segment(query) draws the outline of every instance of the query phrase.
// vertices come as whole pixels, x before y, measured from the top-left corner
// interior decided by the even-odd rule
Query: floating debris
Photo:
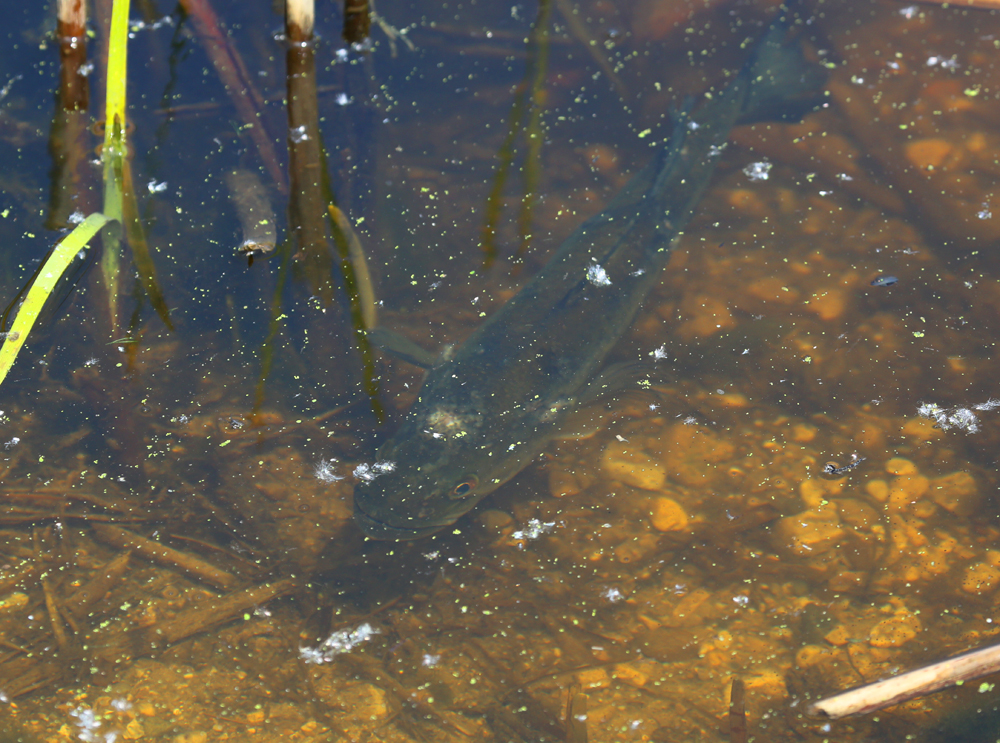
[[[529,519],[527,528],[513,532],[511,538],[515,541],[522,542],[536,539],[543,535],[552,531],[557,523],[553,522],[543,522],[538,519]]]
[[[823,473],[832,476],[839,476],[848,472],[859,466],[862,462],[866,461],[866,457],[860,457],[856,454],[851,454],[852,461],[846,465],[840,466],[837,462],[833,461],[827,462],[823,468]]]
[[[603,287],[610,286],[612,283],[605,269],[601,266],[595,263],[587,268],[586,276],[588,281],[596,286]]]
[[[78,730],[77,734],[80,740],[86,743],[95,743],[100,740],[105,739],[105,736],[100,736],[97,732],[101,726],[101,722],[98,718],[94,710],[86,707],[78,707],[68,713],[75,718]],[[109,733],[107,740],[114,741],[115,733]]]
[[[663,344],[649,353],[649,355],[653,357],[654,361],[658,361],[663,360],[668,358],[668,353],[666,349],[666,344]]]
[[[329,663],[338,655],[349,652],[359,645],[370,640],[381,632],[368,623],[364,623],[352,630],[340,630],[333,633],[320,645],[314,648],[300,647],[300,657],[307,663],[314,664]]]
[[[394,471],[396,466],[394,462],[384,461],[386,462],[376,462],[371,465],[364,463],[357,465],[353,472],[355,477],[365,482],[370,482],[381,475],[389,473]]]
[[[890,276],[880,276],[870,282],[872,286],[881,287],[889,286],[898,283],[898,278],[894,276]]]
[[[747,165],[742,172],[752,181],[763,181],[768,179],[773,164],[767,161],[761,161]]]
[[[11,78],[0,90],[0,102],[9,95],[10,91],[16,81],[23,79],[23,75],[19,74]]]
[[[936,427],[945,430],[956,428],[970,434],[979,432],[979,421],[975,411],[987,412],[1000,408],[1000,400],[991,398],[985,402],[969,407],[956,407],[951,409],[940,406],[935,403],[921,403],[916,412],[922,417],[933,419]]]
[[[323,483],[328,484],[345,479],[344,476],[338,475],[335,470],[335,466],[336,460],[321,459],[315,466],[313,471],[316,478]]]

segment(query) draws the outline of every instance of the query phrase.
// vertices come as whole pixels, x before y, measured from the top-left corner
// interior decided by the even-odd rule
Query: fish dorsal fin
[[[381,327],[377,327],[367,331],[366,336],[371,343],[391,355],[428,371],[439,363],[442,357],[424,348],[408,338],[394,331]]]

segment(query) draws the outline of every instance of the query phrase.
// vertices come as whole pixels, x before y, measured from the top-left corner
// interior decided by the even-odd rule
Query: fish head
[[[433,402],[419,403],[411,410],[399,431],[378,450],[375,464],[367,471],[361,470],[354,492],[354,512],[357,523],[368,536],[375,539],[404,540],[425,537],[452,524],[524,465],[513,461],[520,455],[504,452],[501,442],[511,434],[486,412],[478,399],[441,394],[436,398],[449,397],[449,403]]]
[[[487,488],[485,483],[493,483],[480,470],[484,456],[466,443],[458,440],[439,440],[421,433],[414,436],[396,436],[379,449],[376,463],[367,470],[362,470],[354,490],[354,513],[356,522],[369,538],[385,540],[410,540],[428,536],[452,524],[497,486]]]

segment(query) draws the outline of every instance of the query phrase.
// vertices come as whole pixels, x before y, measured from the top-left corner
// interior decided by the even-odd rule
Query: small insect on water
[[[898,282],[898,278],[894,276],[880,276],[870,282],[872,286],[880,287],[884,287],[892,285]]]
[[[852,461],[847,464],[842,466],[834,461],[827,462],[822,469],[825,475],[837,477],[846,473],[852,470],[861,464],[866,458],[860,457],[856,454],[851,454]]]

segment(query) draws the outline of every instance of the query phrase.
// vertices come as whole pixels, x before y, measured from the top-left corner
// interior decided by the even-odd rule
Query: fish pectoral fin
[[[608,426],[613,418],[623,415],[627,416],[640,417],[660,408],[664,400],[664,396],[654,390],[634,389],[617,392],[613,395],[609,393],[585,403],[580,403],[572,410],[565,413],[554,436],[558,440],[587,439]]]
[[[641,361],[615,363],[605,368],[589,381],[579,397],[580,403],[586,405],[598,401],[606,401],[627,393],[650,389],[653,385],[664,382],[665,372],[652,363]]]
[[[558,440],[578,440],[590,438],[607,425],[614,412],[612,408],[606,405],[593,404],[586,406],[578,407],[565,414],[559,425],[554,438]]]
[[[632,411],[638,416],[642,409],[657,410],[664,401],[664,397],[655,387],[663,383],[664,372],[652,364],[644,362],[625,362],[609,366],[588,383],[571,409],[564,413],[555,435],[556,439],[584,439],[592,436],[601,429],[606,427],[614,416]]]
[[[366,331],[366,336],[371,343],[385,352],[409,363],[427,370],[436,366],[440,359],[438,355],[427,350],[413,341],[394,331],[381,327],[377,327]]]

